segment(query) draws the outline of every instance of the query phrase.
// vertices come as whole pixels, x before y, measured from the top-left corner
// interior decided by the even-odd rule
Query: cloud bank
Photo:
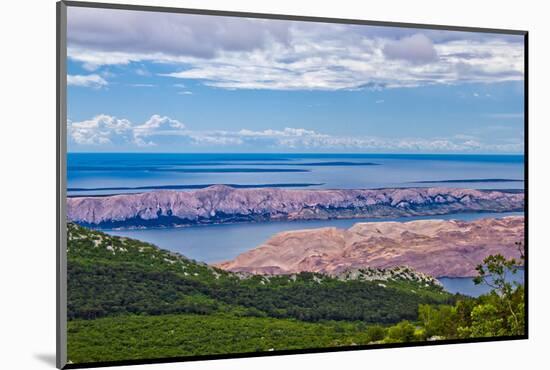
[[[520,36],[349,25],[195,15],[158,13],[102,9],[69,8],[68,21],[68,57],[88,70],[93,71],[109,66],[148,62],[163,64],[171,70],[162,74],[175,79],[196,80],[208,86],[227,89],[317,90],[359,89],[377,87],[412,87],[431,84],[488,83],[523,80],[523,40]]]
[[[325,151],[330,150],[344,152],[492,152],[510,153],[523,151],[523,143],[519,141],[487,144],[472,135],[459,135],[449,138],[442,137],[424,138],[385,138],[381,137],[332,135],[302,128],[293,128],[258,130],[244,129],[233,131],[216,130],[204,131],[190,129],[180,121],[166,116],[154,115],[142,123],[133,123],[126,119],[103,114],[81,122],[68,121],[68,133],[70,142],[84,147],[113,145],[117,149],[152,147],[157,146],[164,148],[166,143],[173,145],[181,151],[200,148],[220,149],[225,147],[245,149],[249,147],[281,151]]]

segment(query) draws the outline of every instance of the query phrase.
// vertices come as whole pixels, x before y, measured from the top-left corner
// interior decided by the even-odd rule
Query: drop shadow
[[[34,354],[34,358],[35,358],[43,363],[44,363],[53,367],[56,367],[56,355],[51,353],[43,353],[39,354]]]

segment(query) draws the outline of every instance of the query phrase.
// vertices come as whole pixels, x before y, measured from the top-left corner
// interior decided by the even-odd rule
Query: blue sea
[[[309,188],[313,189],[409,187],[425,187],[440,186],[458,188],[524,190],[524,157],[520,155],[414,155],[392,154],[200,154],[68,153],[68,196],[99,195],[142,192],[162,189],[193,190],[215,184],[224,184],[242,188],[259,187]],[[302,221],[215,225],[174,228],[138,230],[107,230],[109,234],[129,237],[152,243],[162,248],[178,252],[190,258],[209,263],[227,260],[261,244],[274,234],[283,231],[332,226],[342,228],[348,228],[357,222],[380,221],[379,219],[353,219],[344,220]],[[442,282],[448,291],[474,295],[483,294],[489,287],[474,286],[471,279],[443,278]],[[451,215],[390,219],[397,221],[407,221],[427,218],[472,220],[484,217],[501,217],[507,215],[520,215],[523,213],[463,213]]]
[[[438,279],[442,284],[446,291],[453,293],[458,293],[474,297],[489,293],[492,289],[490,286],[484,283],[476,285],[471,277],[451,278],[445,277]],[[518,268],[516,272],[507,271],[505,278],[506,281],[510,283],[524,284],[525,276],[524,268]]]
[[[393,154],[160,154],[138,153],[68,153],[68,195],[93,195],[149,191],[159,189],[176,189],[183,190],[200,188],[213,184],[225,184],[240,187],[274,186],[292,188],[369,188],[439,186],[484,189],[523,189],[524,168],[522,155],[415,155]]]

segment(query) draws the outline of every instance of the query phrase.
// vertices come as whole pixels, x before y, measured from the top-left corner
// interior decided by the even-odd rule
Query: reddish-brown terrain
[[[218,264],[218,267],[228,270],[264,274],[282,274],[306,271],[336,274],[347,269],[368,267],[381,268],[390,268],[396,266],[409,266],[418,271],[437,277],[459,277],[476,275],[475,266],[481,262],[487,255],[499,253],[507,257],[520,257],[515,243],[524,240],[524,216],[513,216],[501,218],[487,218],[469,222],[450,220],[425,220],[406,222],[380,222],[358,223],[349,229],[325,228],[284,232],[275,235],[264,244],[238,256],[233,260]]]

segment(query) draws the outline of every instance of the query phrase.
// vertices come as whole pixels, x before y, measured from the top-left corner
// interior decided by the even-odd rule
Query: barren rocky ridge
[[[174,226],[180,225],[283,220],[298,220],[369,217],[391,217],[445,214],[459,212],[473,212],[490,211],[494,212],[523,211],[525,194],[500,191],[485,191],[466,189],[434,188],[379,189],[307,190],[268,188],[238,189],[220,185],[216,185],[207,188],[193,191],[155,191],[136,194],[125,194],[100,197],[75,197],[67,199],[67,215],[69,220],[86,226],[101,227],[129,227]]]

